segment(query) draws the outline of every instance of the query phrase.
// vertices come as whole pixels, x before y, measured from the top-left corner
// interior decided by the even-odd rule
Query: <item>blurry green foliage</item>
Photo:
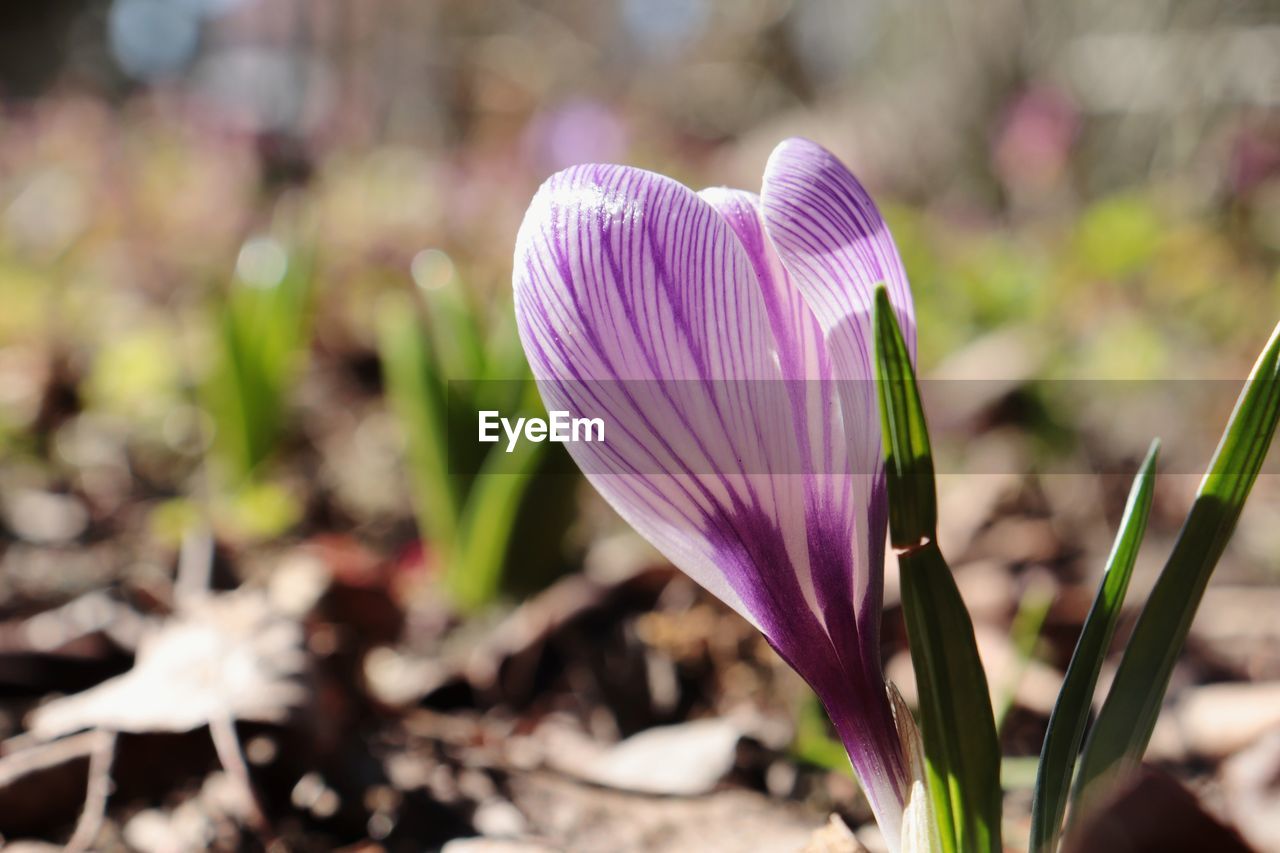
[[[1091,337],[1075,351],[1075,359],[1072,367],[1076,374],[1099,379],[1126,379],[1137,377],[1159,376],[1168,369],[1170,357],[1168,340],[1142,318],[1127,311],[1117,311],[1101,317]]]
[[[994,233],[976,236],[966,240],[951,265],[949,275],[969,304],[975,323],[985,327],[996,327],[1012,319],[1040,316],[1050,292],[1043,284],[1051,275],[1051,268],[1037,248],[1025,245],[1015,236]]]
[[[237,275],[216,313],[217,345],[212,369],[203,388],[205,404],[215,424],[215,449],[232,482],[245,482],[270,455],[283,431],[290,385],[297,375],[308,346],[311,282],[311,266],[296,255],[286,258],[280,273],[250,282]]]
[[[170,329],[159,326],[141,329],[120,337],[107,340],[94,359],[82,389],[87,405],[109,413],[148,418],[162,417],[179,401],[184,381],[183,367],[175,352],[178,343]]]
[[[3,308],[0,312],[0,345],[42,326],[46,301],[45,278],[37,271],[0,252],[0,297],[3,301]]]
[[[571,477],[552,472],[548,457],[562,451],[552,444],[521,442],[509,454],[502,443],[482,447],[475,442],[478,412],[491,409],[509,418],[545,415],[515,332],[509,320],[488,331],[456,280],[422,291],[421,307],[404,294],[388,294],[379,308],[378,337],[388,400],[404,431],[419,530],[441,569],[444,586],[455,605],[468,611],[489,604],[504,587],[505,567],[513,558],[521,560],[521,580],[546,576],[540,569],[557,560],[564,530],[569,521]]]
[[[1046,372],[1057,377],[1152,378],[1202,365],[1207,358],[1225,358],[1236,364],[1252,355],[1241,348],[1240,330],[1280,311],[1280,289],[1235,242],[1231,229],[1162,201],[1160,189],[1108,196],[1082,208],[1074,217],[1061,215],[1003,222],[967,222],[916,207],[886,205],[886,215],[912,284],[919,328],[929,330],[919,338],[920,363],[926,376],[930,367],[987,333],[1014,323],[1027,328],[1051,353]]]
[[[280,484],[269,482],[251,482],[221,498],[215,506],[214,522],[224,521],[224,526],[244,538],[257,541],[269,541],[283,534],[301,520],[302,507],[298,499],[286,488]]]
[[[855,778],[849,758],[844,746],[833,734],[826,714],[818,697],[811,692],[806,692],[795,714],[795,733],[789,750],[796,759],[825,769],[839,772],[850,777]]]
[[[303,508],[297,496],[281,484],[269,482],[247,482],[238,488],[213,495],[207,511],[195,500],[181,497],[165,500],[153,507],[147,519],[151,535],[158,541],[170,547],[178,547],[189,530],[207,522],[222,540],[247,543],[269,542],[284,534],[301,520]]]
[[[202,511],[195,502],[185,498],[172,498],[158,503],[151,510],[148,516],[148,523],[151,535],[158,541],[170,547],[177,548],[188,531],[202,521]]]
[[[1158,251],[1166,227],[1156,210],[1152,199],[1132,194],[1122,194],[1101,199],[1084,210],[1076,225],[1074,237],[1074,252],[1086,275],[1115,279],[1132,275],[1150,264]]]
[[[997,329],[1014,318],[1024,321],[1045,315],[1055,298],[1053,254],[1034,239],[1034,235],[1020,235],[989,228],[943,228],[920,209],[892,206],[885,212],[913,288],[918,328],[930,330],[918,340],[921,366],[932,365],[988,330]]]
[[[994,705],[993,711],[997,731],[1002,732],[1009,713],[1013,709],[1019,685],[1036,654],[1036,648],[1040,641],[1045,622],[1053,602],[1052,591],[1042,586],[1032,586],[1025,591],[1020,599],[1009,632],[1016,658],[1012,674],[1008,677]]]

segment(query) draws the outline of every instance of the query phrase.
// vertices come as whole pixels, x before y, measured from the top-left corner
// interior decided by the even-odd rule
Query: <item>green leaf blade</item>
[[[1065,812],[1076,759],[1084,736],[1093,695],[1104,658],[1115,632],[1139,548],[1145,533],[1154,490],[1154,476],[1159,448],[1158,440],[1152,443],[1147,456],[1134,480],[1112,550],[1092,606],[1083,626],[1052,713],[1041,752],[1033,798],[1031,853],[1045,853],[1054,850]]]
[[[921,726],[932,799],[941,827],[945,851],[1000,851],[1001,808],[999,747],[985,673],[980,662],[973,626],[951,572],[935,543],[930,543],[900,554],[902,601],[920,697]]]
[[[446,568],[444,579],[451,598],[456,605],[468,611],[476,611],[491,603],[499,592],[520,506],[548,445],[522,442],[509,452],[497,447],[488,454],[473,483],[459,521],[457,546],[454,558]]]
[[[1087,742],[1073,796],[1079,806],[1082,795],[1093,797],[1090,789],[1136,765],[1146,749],[1171,678],[1172,672],[1212,573],[1229,540],[1271,444],[1280,415],[1280,330],[1278,326],[1242,391],[1192,507],[1170,555],[1138,619],[1111,688]]]
[[[920,698],[920,715],[930,800],[944,850],[950,853],[994,853],[1001,849],[1000,751],[987,681],[978,653],[973,626],[951,572],[936,544],[936,491],[931,448],[910,355],[883,286],[876,290],[873,318],[875,333],[877,391],[886,461],[891,541],[899,551],[903,608]]]
[[[873,318],[877,356],[875,365],[886,474],[891,498],[889,504],[891,540],[895,547],[910,547],[935,537],[937,513],[932,453],[918,388],[908,349],[889,300],[887,289],[881,284],[876,290]]]
[[[447,558],[456,540],[460,513],[460,498],[450,475],[444,389],[436,358],[427,343],[423,329],[412,301],[397,294],[388,294],[377,308],[377,340],[389,406],[403,430],[410,469],[409,473],[420,535]]]
[[[280,280],[268,287],[251,286],[240,280],[234,281],[215,311],[217,351],[215,362],[203,388],[204,402],[216,425],[215,439],[230,476],[240,484],[251,478],[273,451],[284,429],[290,383],[305,360],[310,331],[311,267],[301,260],[291,262]]]

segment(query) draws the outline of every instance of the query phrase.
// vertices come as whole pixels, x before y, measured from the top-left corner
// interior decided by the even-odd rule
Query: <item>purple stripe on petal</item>
[[[905,779],[905,773],[895,760],[877,770],[868,767],[897,752],[893,744],[879,739],[878,733],[892,730],[891,714],[883,693],[879,635],[886,516],[883,490],[873,491],[877,477],[851,474],[847,457],[845,429],[836,399],[836,371],[822,331],[766,232],[757,195],[718,187],[699,194],[717,209],[737,234],[760,281],[770,325],[778,344],[780,369],[786,380],[805,467],[805,514],[809,569],[823,621],[841,664],[834,683],[817,672],[806,675],[823,698],[863,778],[890,780],[880,795],[891,809],[897,782]],[[847,425],[851,431],[880,440],[877,420]],[[851,709],[851,693],[862,700]]]
[[[808,140],[794,138],[782,142],[772,154],[766,167],[762,192],[762,206],[767,228],[787,268],[796,276],[799,287],[828,335],[848,317],[869,313],[875,284],[885,282],[914,356],[914,318],[910,290],[896,247],[879,211],[869,195],[848,169],[831,152]],[[870,355],[871,347],[865,346],[864,355]]]
[[[620,167],[590,166],[571,169],[552,177],[537,194],[523,224],[517,246],[515,284],[517,317],[523,342],[547,406],[604,419],[611,434],[607,444],[572,444],[568,447],[593,483],[628,521],[690,575],[758,625],[771,621],[778,603],[766,596],[744,602],[742,592],[751,586],[738,575],[761,568],[725,560],[719,542],[751,533],[741,527],[753,512],[769,517],[789,564],[804,560],[803,507],[799,478],[748,472],[796,471],[795,435],[786,406],[769,399],[781,391],[775,349],[756,277],[737,239],[715,210],[682,185],[652,173]],[[802,582],[798,598],[813,612],[813,590]]]
[[[767,317],[777,343],[780,369],[785,380],[804,468],[805,522],[809,570],[820,612],[842,658],[862,666],[854,609],[854,577],[867,574],[866,553],[855,550],[855,519],[865,513],[867,495],[858,492],[866,478],[855,479],[850,472],[839,409],[835,402],[835,372],[821,329],[780,260],[764,228],[757,195],[718,188],[699,193],[723,215],[745,249],[760,283]],[[878,658],[878,640],[870,651]]]
[[[836,340],[768,226],[757,197],[724,189],[697,195],[678,183],[650,172],[614,166],[581,166],[554,175],[538,192],[521,227],[515,258],[516,313],[522,341],[547,408],[605,419],[610,439],[604,443],[570,443],[568,449],[606,501],[680,568],[759,627],[773,646],[813,686],[832,716],[893,846],[908,780],[880,670],[878,631],[885,516],[872,467],[855,467],[868,442],[879,448],[875,408],[852,408],[835,379],[856,375],[829,344]]]
[[[835,156],[808,140],[790,139],[777,146],[766,167],[761,202],[767,232],[781,259],[825,333],[840,380],[839,386],[849,448],[857,472],[879,472],[881,451],[873,376],[873,345],[870,317],[875,285],[885,282],[913,355],[915,346],[914,319],[910,290],[896,247],[879,211],[864,188]],[[867,554],[872,569],[855,583],[863,649],[869,648],[873,633],[878,636],[884,535],[884,491],[876,486],[876,474],[870,474],[856,494],[867,495],[867,510],[857,516],[875,526],[858,530],[860,553]]]

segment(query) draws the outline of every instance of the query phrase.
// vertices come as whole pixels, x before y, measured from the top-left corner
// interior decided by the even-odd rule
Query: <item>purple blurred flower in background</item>
[[[870,319],[874,285],[885,282],[914,351],[914,325],[908,284],[892,238],[868,193],[833,155],[811,142],[794,138],[777,146],[766,167],[761,195],[718,187],[697,193],[664,176],[628,167],[597,165],[573,167],[551,177],[535,195],[518,236],[514,278],[517,317],[522,341],[547,407],[605,419],[608,442],[567,445],[587,477],[616,510],[681,569],[756,625],[776,650],[814,688],[835,724],[892,850],[900,849],[903,815],[919,773],[911,752],[915,729],[901,738],[881,668],[879,636],[887,511],[874,383]]]
[[[620,115],[605,105],[588,99],[574,99],[541,112],[533,119],[525,137],[526,146],[534,163],[550,169],[562,169],[572,165],[613,159],[624,155],[628,140],[626,127]]]
[[[1045,195],[1063,182],[1066,177],[1073,146],[1080,129],[1080,117],[1076,106],[1066,94],[1045,86],[1035,86],[1023,92],[1011,102],[993,142],[992,158],[994,169],[1008,192],[1024,200]]]

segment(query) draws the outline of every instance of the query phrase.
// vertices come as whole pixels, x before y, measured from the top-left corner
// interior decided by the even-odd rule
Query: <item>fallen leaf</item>
[[[832,815],[827,824],[815,832],[800,853],[866,853],[867,849],[840,818],[836,815]]]
[[[1184,738],[1189,748],[1201,756],[1221,758],[1241,750],[1271,731],[1280,730],[1280,682],[1262,683],[1228,683],[1199,686],[1187,689],[1178,703],[1177,718]]]
[[[1225,809],[1249,841],[1261,850],[1280,850],[1280,732],[1274,732],[1225,762],[1222,771]]]
[[[724,719],[711,719],[649,729],[609,747],[601,747],[593,741],[569,731],[555,730],[547,755],[549,766],[588,782],[626,791],[674,796],[692,796],[710,792],[733,768],[742,731],[736,724]]]
[[[243,590],[200,599],[141,639],[133,669],[82,692],[48,702],[30,714],[28,732],[38,739],[49,740],[82,730],[96,728],[126,732],[186,732],[203,726],[215,719],[280,722],[306,699],[306,690],[299,677],[307,664],[301,625],[278,614],[259,592]]]

